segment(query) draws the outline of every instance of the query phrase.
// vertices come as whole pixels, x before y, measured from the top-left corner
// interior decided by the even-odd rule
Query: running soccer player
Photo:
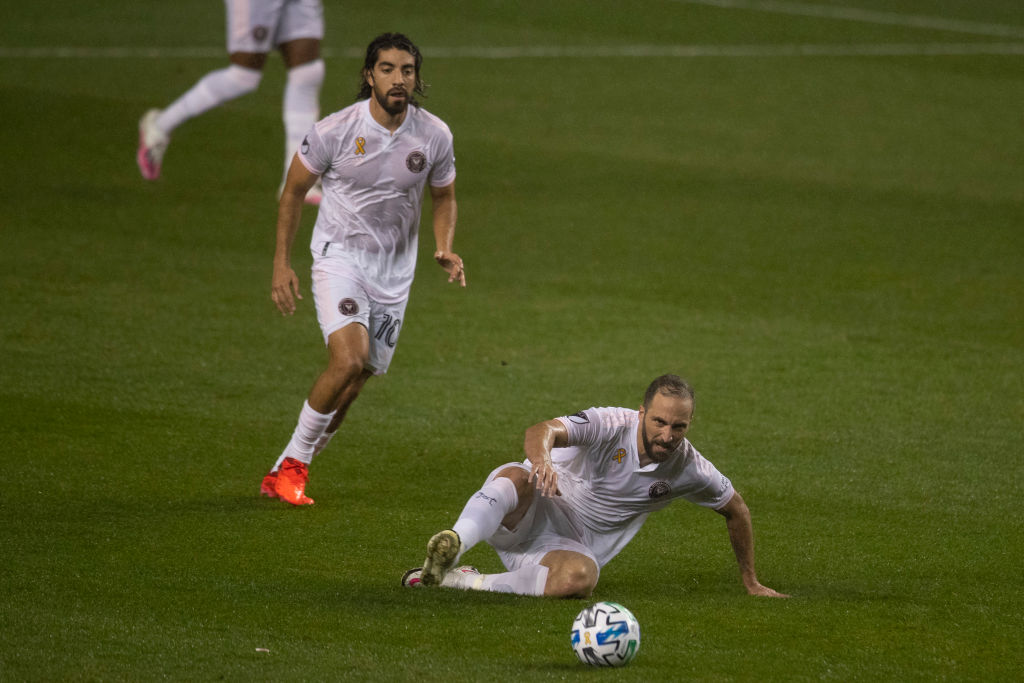
[[[324,33],[323,8],[320,0],[225,0],[229,66],[206,74],[195,85],[164,109],[149,109],[140,120],[137,163],[144,180],[155,180],[160,177],[164,157],[173,131],[186,121],[231,100],[256,90],[260,82],[268,53],[275,47],[281,52],[287,71],[282,110],[285,133],[285,176],[305,132],[319,119],[319,97],[326,67],[320,55],[320,46]],[[309,203],[318,205],[322,193],[319,186],[313,186],[305,199]]]
[[[463,261],[452,249],[457,213],[453,138],[447,124],[418,106],[413,93],[423,94],[421,53],[411,40],[402,34],[388,33],[376,37],[367,48],[358,102],[319,121],[309,130],[289,171],[279,203],[271,296],[282,315],[293,315],[300,295],[298,278],[290,263],[291,247],[299,227],[303,196],[321,178],[324,194],[312,234],[312,290],[319,323],[328,351],[328,367],[316,380],[302,408],[291,439],[261,484],[261,492],[297,506],[314,503],[305,493],[309,464],[333,437],[349,408],[370,376],[386,373],[395,351],[414,274],[423,189],[429,184],[435,243],[434,259],[448,273],[448,281],[467,286]]]
[[[686,381],[674,375],[663,375],[649,384],[641,409],[593,408],[531,426],[525,433],[526,462],[505,464],[492,471],[482,488],[471,496],[452,529],[440,531],[428,541],[425,566],[407,571],[402,580],[404,586],[435,586],[552,597],[587,597],[595,590],[601,569],[636,535],[650,513],[664,508],[677,497],[716,511],[724,517],[744,587],[751,596],[789,597],[761,584],[756,577],[751,517],[745,502],[729,481],[686,440],[694,409],[694,392]],[[484,575],[469,566],[454,567],[463,554],[482,540],[494,547],[508,572]]]

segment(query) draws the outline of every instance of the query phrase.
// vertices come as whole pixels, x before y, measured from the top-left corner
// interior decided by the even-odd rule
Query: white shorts
[[[528,510],[515,529],[511,531],[502,526],[486,541],[494,548],[505,567],[511,572],[524,566],[538,565],[549,552],[559,550],[575,552],[590,558],[600,572],[600,564],[595,555],[584,543],[582,534],[573,522],[573,513],[561,497],[546,498],[536,493]],[[530,464],[514,462],[502,465],[492,471],[484,484],[491,482],[501,471],[511,467],[516,467],[531,472]]]
[[[268,53],[277,46],[301,38],[311,38],[322,40],[324,33],[323,8],[321,0],[224,0],[227,14],[227,45],[229,54],[240,52],[251,53]]]
[[[369,367],[377,376],[386,373],[393,356],[404,317],[408,299],[396,303],[384,304],[372,300],[358,275],[343,260],[322,257],[314,259],[312,270],[312,290],[319,324],[326,344],[330,334],[352,323],[359,323],[367,329],[369,336]]]

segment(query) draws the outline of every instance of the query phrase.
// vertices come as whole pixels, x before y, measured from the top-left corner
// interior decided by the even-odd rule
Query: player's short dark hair
[[[659,393],[679,398],[688,399],[695,403],[695,396],[693,388],[685,379],[673,374],[665,374],[652,381],[645,393],[643,403],[644,410],[648,409],[653,398]]]
[[[423,59],[422,54],[417,46],[406,35],[399,33],[383,33],[371,41],[367,48],[363,67],[360,73],[360,89],[357,99],[361,100],[370,98],[372,94],[372,88],[368,82],[367,75],[372,72],[379,59],[380,52],[389,49],[397,49],[405,51],[413,56],[416,77],[415,81],[414,92],[426,98],[426,85],[420,75],[420,71]],[[418,104],[416,99],[412,97],[409,103]]]

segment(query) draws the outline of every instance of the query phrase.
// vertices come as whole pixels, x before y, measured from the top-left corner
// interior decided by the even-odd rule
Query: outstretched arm
[[[790,597],[760,584],[756,577],[754,557],[754,548],[751,516],[748,508],[743,499],[738,492],[734,493],[728,504],[716,511],[725,517],[731,544],[738,563],[743,583],[749,595],[772,597]]]

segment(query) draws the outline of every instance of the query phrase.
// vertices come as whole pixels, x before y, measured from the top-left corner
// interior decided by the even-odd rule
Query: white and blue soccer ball
[[[640,645],[640,627],[636,618],[628,609],[616,603],[604,601],[593,604],[579,612],[573,622],[571,636],[571,646],[579,660],[588,665],[604,667],[618,667],[626,665],[635,657]]]

